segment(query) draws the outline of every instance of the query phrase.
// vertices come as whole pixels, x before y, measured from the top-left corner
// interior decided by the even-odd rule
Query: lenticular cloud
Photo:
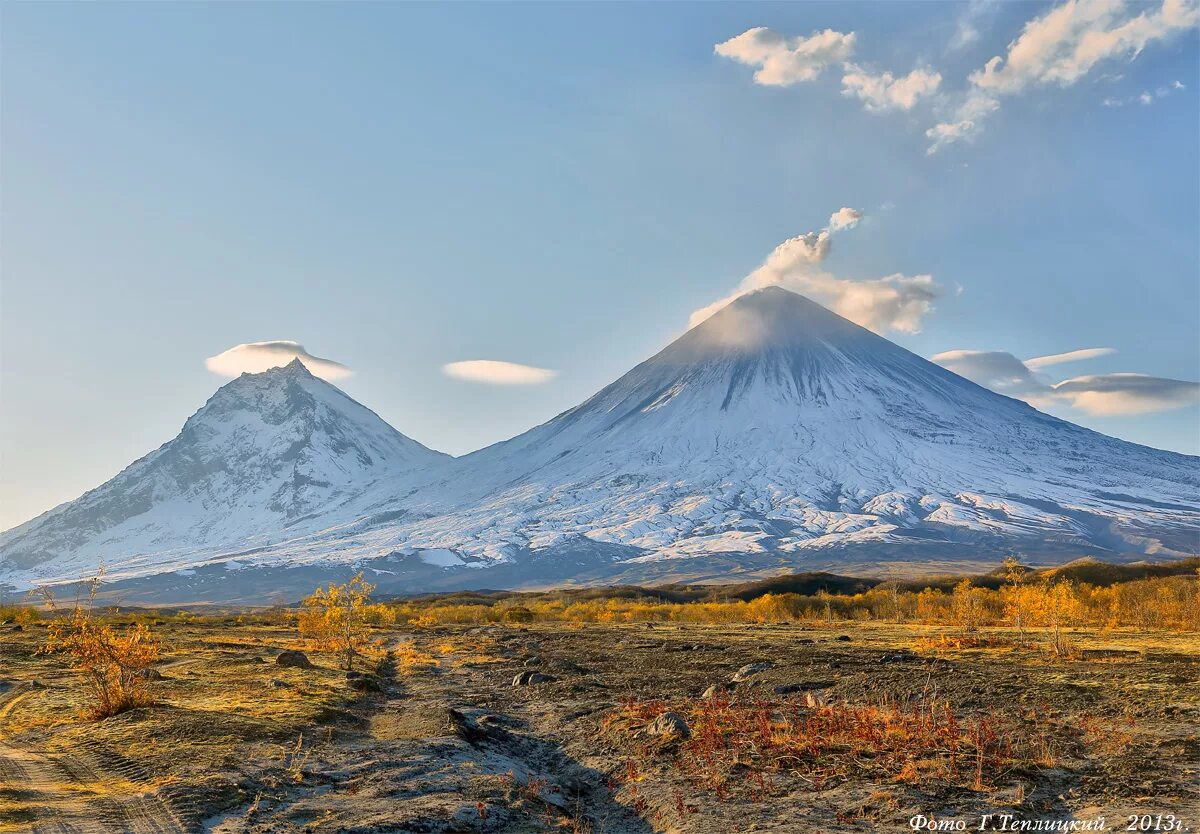
[[[448,376],[466,381],[497,385],[528,385],[541,384],[549,381],[557,375],[557,371],[498,360],[469,360],[449,363],[443,366],[443,372]]]
[[[300,343],[289,340],[273,340],[253,343],[240,344],[205,360],[206,367],[213,373],[228,377],[236,377],[243,373],[258,373],[276,367],[281,367],[297,359],[315,376],[330,381],[349,377],[354,372],[348,367],[335,361],[311,355]]]

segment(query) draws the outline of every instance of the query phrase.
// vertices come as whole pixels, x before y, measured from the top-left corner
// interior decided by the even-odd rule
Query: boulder
[[[745,665],[737,670],[731,679],[732,682],[737,683],[743,682],[765,670],[772,668],[775,665],[769,661],[763,661]]]
[[[516,687],[533,685],[552,682],[556,679],[552,676],[544,674],[536,670],[528,670],[520,673],[513,679],[512,686]]]
[[[303,652],[295,650],[285,650],[280,652],[276,659],[276,664],[281,667],[288,668],[294,668],[309,669],[314,668],[312,663]]]
[[[652,721],[645,729],[650,736],[669,738],[686,738],[690,736],[690,729],[685,719],[673,712],[664,712]]]
[[[446,711],[447,730],[451,733],[460,737],[469,743],[475,743],[485,739],[488,735],[487,729],[481,727],[458,709],[450,708]]]
[[[728,692],[733,688],[731,684],[723,682],[711,684],[703,693],[701,697],[706,700],[710,700],[720,695]]]

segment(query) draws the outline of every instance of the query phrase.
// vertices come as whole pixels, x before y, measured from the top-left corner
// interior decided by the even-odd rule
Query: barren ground
[[[976,829],[980,814],[1008,812],[1025,819],[1108,818],[1107,830],[1124,830],[1128,813],[1175,814],[1200,831],[1200,642],[1194,634],[1076,633],[1077,659],[1054,661],[1039,644],[978,649],[920,648],[916,643],[943,630],[895,625],[556,625],[402,628],[375,631],[392,657],[373,663],[375,674],[356,690],[331,655],[309,652],[316,669],[280,668],[274,660],[281,649],[302,647],[292,629],[229,619],[158,625],[167,650],[152,688],[158,704],[97,722],[80,719],[83,692],[60,658],[37,655],[44,626],[0,627],[0,832],[539,832],[732,832],[908,831],[911,816],[960,817]],[[922,750],[904,740],[904,730],[850,727],[866,706],[915,714],[932,704],[958,728],[987,726],[1004,754],[978,762],[949,734],[952,749]],[[816,749],[779,743],[787,727],[845,726],[865,737]],[[689,724],[690,737],[654,736],[646,727],[662,711],[674,711]],[[715,697],[700,698],[706,688],[759,661],[774,664]],[[513,687],[514,676],[536,669],[554,680]]]

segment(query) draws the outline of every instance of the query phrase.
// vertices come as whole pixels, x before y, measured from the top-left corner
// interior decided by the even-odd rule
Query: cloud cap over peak
[[[236,377],[243,373],[259,373],[273,368],[285,366],[294,360],[298,360],[315,376],[328,381],[338,380],[352,375],[354,371],[342,363],[312,355],[299,342],[288,340],[273,340],[259,342],[239,344],[205,360],[205,365],[208,370],[221,376]]]

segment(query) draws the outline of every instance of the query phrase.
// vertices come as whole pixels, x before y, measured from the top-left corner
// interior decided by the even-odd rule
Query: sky
[[[0,528],[8,528],[101,483],[168,440],[229,375],[297,355],[410,437],[457,455],[517,434],[577,403],[659,349],[736,292],[777,283],[798,290],[921,355],[1052,413],[1119,438],[1191,454],[1200,453],[1200,167],[1200,52],[1194,3],[1081,0],[1066,3],[512,4],[3,4],[0,30]]]

